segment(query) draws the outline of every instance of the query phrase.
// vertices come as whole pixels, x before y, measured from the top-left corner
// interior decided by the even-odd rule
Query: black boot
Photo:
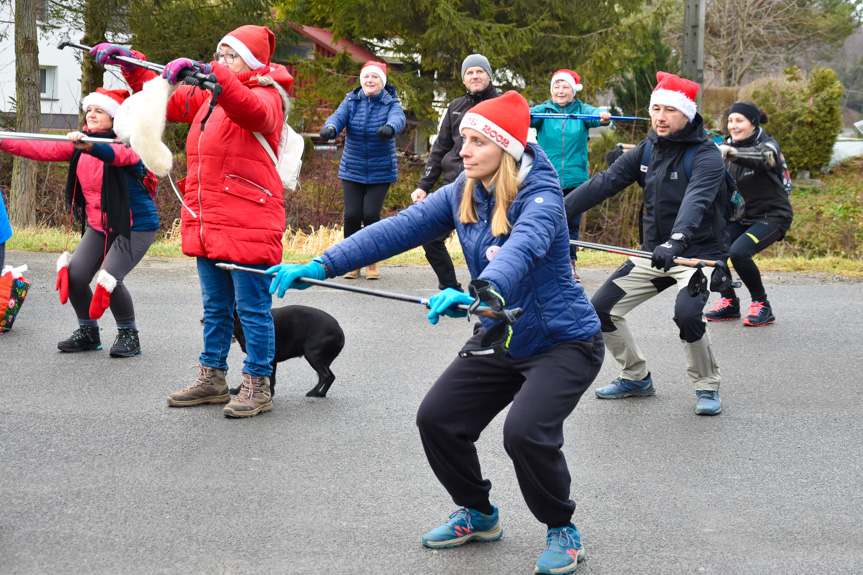
[[[72,335],[69,339],[62,341],[58,343],[58,349],[64,352],[77,352],[98,350],[102,348],[98,326],[93,326],[79,325],[79,327]]]
[[[118,334],[110,351],[110,357],[131,357],[141,352],[138,334],[138,330],[128,327],[122,327],[118,329]]]

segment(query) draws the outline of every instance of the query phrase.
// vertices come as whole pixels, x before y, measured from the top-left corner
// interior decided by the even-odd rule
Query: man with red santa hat
[[[705,132],[702,118],[697,112],[695,98],[699,90],[698,84],[660,70],[650,102],[651,130],[645,139],[602,172],[572,192],[565,200],[568,220],[637,182],[643,187],[643,249],[653,252],[651,261],[633,256],[611,275],[591,300],[601,320],[606,346],[621,366],[621,375],[610,384],[596,390],[597,397],[604,399],[653,396],[655,388],[646,360],[629,330],[624,316],[638,305],[669,288],[676,288],[674,317],[685,352],[688,373],[697,394],[696,413],[700,415],[717,415],[722,411],[718,392],[721,378],[702,312],[708,298],[708,291],[700,288],[694,295],[688,287],[694,273],[702,274],[700,269],[674,264],[677,257],[717,260],[725,257],[725,222],[720,190],[725,184],[725,168],[721,154]]]

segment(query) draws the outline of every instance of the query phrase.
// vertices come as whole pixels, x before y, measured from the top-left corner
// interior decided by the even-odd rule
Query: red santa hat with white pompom
[[[656,77],[658,82],[651,95],[649,109],[658,104],[674,108],[680,111],[692,122],[697,111],[696,96],[701,88],[698,84],[670,73],[658,71]]]

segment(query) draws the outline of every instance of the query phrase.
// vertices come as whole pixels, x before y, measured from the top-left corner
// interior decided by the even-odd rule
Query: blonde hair
[[[508,153],[504,153],[500,165],[491,182],[491,187],[494,195],[495,205],[491,218],[491,229],[493,236],[500,236],[509,233],[511,225],[507,218],[507,212],[518,193],[518,169],[515,158]],[[466,178],[459,209],[459,222],[466,224],[476,223],[478,218],[476,206],[473,200],[473,191],[477,182],[472,178]]]

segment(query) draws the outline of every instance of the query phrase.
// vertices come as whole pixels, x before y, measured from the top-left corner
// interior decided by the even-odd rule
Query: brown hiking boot
[[[345,279],[357,279],[360,275],[360,271],[362,271],[358,269],[350,272],[349,272],[342,277]]]
[[[213,403],[217,404],[230,402],[230,393],[225,379],[226,371],[201,365],[197,380],[188,387],[178,392],[170,394],[167,398],[169,406],[175,406],[179,407]]]
[[[243,372],[243,384],[234,399],[223,408],[224,415],[228,417],[248,417],[272,410],[273,406],[271,398],[269,377],[263,376],[252,376]]]
[[[380,279],[381,275],[377,265],[377,263],[367,266],[366,271],[366,280],[375,280]]]

